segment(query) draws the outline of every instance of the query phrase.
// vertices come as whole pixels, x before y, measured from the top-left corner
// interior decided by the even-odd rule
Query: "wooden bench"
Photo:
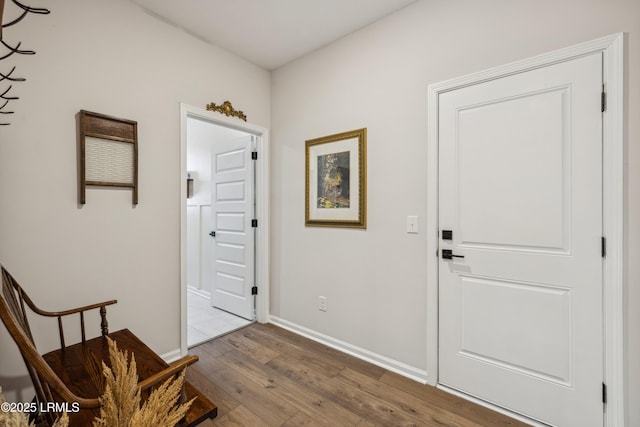
[[[139,380],[138,387],[145,392],[162,383],[198,360],[198,356],[188,356],[169,365],[126,328],[109,334],[105,308],[117,302],[113,300],[59,312],[48,312],[37,307],[11,275],[1,266],[2,280],[2,292],[0,296],[0,317],[21,352],[36,392],[36,400],[40,408],[48,402],[67,402],[69,407],[73,404],[79,405],[80,411],[69,413],[71,427],[91,425],[93,419],[99,415],[100,409],[98,398],[103,392],[104,377],[102,371],[102,362],[110,363],[106,336],[115,340],[119,348],[135,355]],[[57,318],[61,348],[43,355],[37,351],[27,317],[26,305],[37,315]],[[180,425],[189,426],[196,425],[208,418],[214,418],[217,414],[217,407],[189,383],[185,381],[182,401],[196,398]],[[80,315],[81,342],[70,346],[66,346],[62,318],[74,314]],[[102,336],[86,340],[84,312],[97,309],[100,313]],[[39,418],[50,425],[59,414],[44,411]]]

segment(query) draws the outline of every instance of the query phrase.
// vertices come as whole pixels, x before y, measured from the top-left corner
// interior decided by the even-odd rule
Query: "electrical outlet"
[[[319,310],[322,311],[326,312],[327,310],[327,298],[323,296],[319,296],[318,305]]]

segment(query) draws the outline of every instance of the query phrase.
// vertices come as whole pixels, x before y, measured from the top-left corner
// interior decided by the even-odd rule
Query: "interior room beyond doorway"
[[[237,313],[233,310],[216,303],[216,293],[218,289],[215,282],[217,276],[214,264],[220,260],[220,243],[216,237],[216,228],[222,225],[216,223],[218,209],[216,205],[216,154],[220,146],[234,140],[252,138],[251,134],[223,126],[201,119],[189,117],[187,121],[187,177],[190,181],[187,202],[187,234],[186,238],[187,278],[187,345],[191,347],[249,324],[252,320],[247,318],[246,310]],[[253,297],[251,297],[251,312],[253,314]],[[247,192],[251,193],[251,185],[247,185]],[[246,260],[253,264],[253,256]],[[250,161],[246,166],[251,167]]]
[[[248,325],[253,322],[211,306],[209,298],[188,288],[187,300],[188,316],[187,344],[190,348]]]

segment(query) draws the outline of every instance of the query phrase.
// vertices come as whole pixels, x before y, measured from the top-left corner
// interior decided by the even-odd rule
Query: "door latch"
[[[210,236],[215,238],[216,237],[216,233],[215,231],[211,231],[209,234]]]
[[[454,257],[457,258],[464,258],[464,256],[462,255],[456,255],[452,253],[452,250],[447,249],[443,249],[442,252],[442,258],[445,259],[453,259]]]

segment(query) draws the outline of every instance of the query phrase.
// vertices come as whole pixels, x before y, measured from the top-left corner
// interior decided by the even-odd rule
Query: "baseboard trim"
[[[427,375],[427,371],[416,368],[404,363],[334,338],[275,316],[269,316],[269,323],[300,335],[365,361],[426,385]]]
[[[161,355],[160,356],[165,362],[170,364],[171,363],[176,361],[180,359],[182,356],[180,349],[176,349]]]
[[[210,299],[212,295],[208,292],[201,290],[195,288],[190,286],[187,286],[187,292],[198,296],[203,298]]]

